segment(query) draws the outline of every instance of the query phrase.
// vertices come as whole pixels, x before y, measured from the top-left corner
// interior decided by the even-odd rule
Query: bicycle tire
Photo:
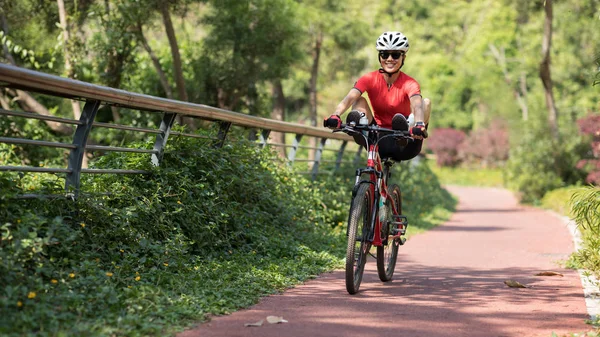
[[[392,215],[391,207],[388,203],[386,219],[385,224],[382,224],[382,238],[387,245],[377,246],[377,264],[378,276],[382,282],[387,282],[392,279],[395,269],[400,242],[400,238],[392,239],[391,227],[387,221],[391,221]],[[398,185],[394,184],[388,189],[389,195],[387,202],[394,203],[398,214],[401,214],[401,191]]]
[[[372,244],[368,242],[369,230],[369,226],[371,219],[371,207],[373,200],[373,195],[371,191],[372,186],[369,184],[362,184],[359,188],[355,196],[352,201],[348,223],[348,239],[346,257],[346,265],[345,278],[347,291],[351,294],[356,294],[359,289],[364,271],[365,264]]]

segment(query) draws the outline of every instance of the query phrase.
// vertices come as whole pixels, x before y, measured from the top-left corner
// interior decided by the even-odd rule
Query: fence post
[[[288,157],[289,163],[291,166],[294,162],[296,153],[303,135],[297,133],[293,141],[293,143],[291,149],[288,154]]]
[[[155,166],[159,166],[160,162],[162,159],[164,153],[164,149],[166,145],[172,126],[176,118],[177,114],[171,113],[165,113],[161,122],[160,128],[158,129],[162,132],[158,134],[154,146],[154,152],[151,157],[151,161]]]
[[[260,138],[260,142],[263,148],[266,147],[266,146],[268,142],[268,138],[270,134],[271,130],[265,129],[261,131]]]
[[[218,140],[214,143],[215,148],[220,148],[224,145],[225,139],[232,123],[230,122],[226,122],[220,121],[218,122],[219,126],[219,131],[217,136]]]
[[[321,159],[323,151],[324,146],[327,140],[326,138],[321,138],[317,149],[315,153],[315,160],[313,164],[312,171],[312,181],[316,180],[318,173],[319,166]]]
[[[80,118],[80,122],[83,122],[77,126],[73,139],[73,143],[77,147],[69,152],[68,168],[70,171],[66,176],[65,189],[68,193],[72,188],[75,199],[78,195],[80,186],[80,178],[84,154],[88,137],[93,125],[94,120],[100,105],[100,102],[96,100],[88,100],[85,104]]]
[[[347,141],[343,141],[338,152],[337,156],[336,163],[334,171],[335,171],[339,170],[343,157],[344,152],[348,142]]]

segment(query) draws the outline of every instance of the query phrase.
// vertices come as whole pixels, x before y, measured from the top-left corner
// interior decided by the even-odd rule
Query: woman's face
[[[380,64],[384,71],[389,73],[393,73],[399,70],[403,63],[405,56],[405,52],[395,50],[397,51],[380,51],[379,56]]]

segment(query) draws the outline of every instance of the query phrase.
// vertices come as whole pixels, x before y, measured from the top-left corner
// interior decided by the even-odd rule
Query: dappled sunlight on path
[[[385,284],[378,280],[374,258],[368,261],[363,282],[359,293],[353,296],[346,294],[343,271],[326,274],[282,294],[268,297],[253,307],[228,316],[216,317],[209,322],[178,335],[182,337],[205,336],[479,336],[550,336],[553,331],[560,333],[584,331],[590,328],[583,322],[587,317],[580,279],[576,271],[563,269],[558,263],[567,258],[573,247],[568,231],[561,221],[545,211],[518,205],[510,193],[504,190],[450,187],[451,191],[460,197],[458,211],[446,224],[422,234],[413,236],[400,251],[394,280]],[[289,323],[277,324],[264,323],[261,327],[244,327],[244,323],[256,322],[270,315],[283,316]],[[557,271],[565,276],[543,277],[533,275],[544,270]],[[504,284],[504,280],[516,280],[529,288],[509,288]]]

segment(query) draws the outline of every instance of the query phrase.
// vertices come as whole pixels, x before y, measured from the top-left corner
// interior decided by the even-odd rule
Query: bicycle
[[[388,187],[388,182],[394,161],[387,158],[381,159],[378,152],[380,140],[389,137],[414,141],[409,132],[383,128],[376,125],[368,125],[366,118],[356,111],[350,111],[346,124],[342,124],[340,128],[333,131],[362,136],[366,142],[366,146],[368,150],[367,167],[356,169],[356,179],[352,194],[352,198],[348,221],[345,279],[347,292],[353,295],[357,293],[361,284],[366,260],[372,246],[377,246],[377,265],[378,275],[381,281],[386,282],[392,279],[395,268],[399,246],[404,244],[406,240],[404,236],[408,225],[408,218],[401,214],[402,205],[400,188],[396,183]],[[368,175],[368,179],[363,179],[363,175]]]

